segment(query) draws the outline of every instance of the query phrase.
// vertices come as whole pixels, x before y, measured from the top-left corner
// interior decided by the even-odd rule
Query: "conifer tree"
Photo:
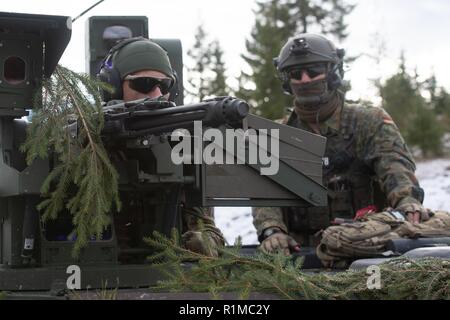
[[[450,119],[450,95],[444,87],[440,87],[437,82],[436,76],[433,74],[430,78],[426,80],[424,84],[425,88],[429,93],[431,106],[436,114],[440,119],[444,127],[448,127],[448,131],[450,131],[450,123],[448,122]]]
[[[425,99],[421,96],[413,77],[408,74],[406,70],[406,63],[403,54],[401,55],[398,72],[389,78],[382,84],[379,85],[379,90],[382,101],[383,108],[390,114],[400,130],[403,136],[407,139],[409,127],[418,111],[425,103]]]
[[[197,29],[195,36],[195,42],[192,48],[188,50],[188,56],[193,60],[193,67],[187,68],[188,72],[188,81],[190,88],[186,90],[187,94],[196,100],[201,101],[209,94],[208,81],[208,67],[211,61],[211,53],[207,41],[207,35],[201,23]]]
[[[434,113],[439,125],[434,128],[436,135],[439,130],[442,132],[442,137],[445,134],[450,134],[450,95],[445,88],[439,85],[436,77],[434,73],[424,83],[425,90],[427,90],[429,94],[429,102],[430,106]],[[436,144],[437,143],[432,143],[430,147],[435,150],[431,153],[437,154],[441,154],[443,150],[440,150]]]
[[[436,116],[431,108],[422,107],[418,109],[408,131],[408,139],[410,144],[418,146],[421,150],[425,158],[432,156],[442,156],[442,143],[443,129],[437,120]]]
[[[246,40],[246,47],[247,53],[241,56],[249,66],[252,72],[248,73],[242,72],[239,81],[242,85],[236,95],[248,100],[253,107],[256,113],[270,119],[278,119],[284,116],[286,107],[291,105],[292,99],[284,94],[282,90],[280,81],[277,77],[277,71],[273,64],[273,58],[277,56],[282,46],[293,33],[296,27],[296,23],[291,19],[289,9],[281,1],[272,0],[268,1],[258,1],[255,13],[256,19],[250,38]],[[248,83],[254,84],[255,88],[250,90],[244,86]]]
[[[434,104],[434,108],[437,115],[442,115],[448,117],[450,117],[450,95],[446,90],[444,87],[440,87],[440,89],[436,95],[433,102]],[[450,131],[450,126],[449,129]]]
[[[450,133],[450,95],[446,90],[445,88],[441,87],[435,98],[434,105],[434,109],[440,122],[442,127],[446,133]]]
[[[438,92],[438,86],[436,77],[434,73],[428,79],[424,81],[423,85],[425,90],[428,91],[430,97],[430,101],[433,105],[433,107],[435,102],[436,102]]]
[[[224,96],[229,94],[229,89],[226,83],[226,69],[223,57],[224,52],[218,40],[209,41],[208,36],[204,29],[203,25],[200,24],[197,29],[195,37],[195,42],[192,48],[188,51],[188,55],[192,60],[194,64],[193,68],[188,68],[188,82],[190,87],[187,91],[189,96],[190,96],[195,100],[201,101],[208,96]]]
[[[226,83],[226,68],[225,63],[223,59],[223,55],[224,53],[222,49],[218,40],[217,39],[212,42],[210,47],[211,49],[211,62],[210,67],[212,72],[212,76],[209,87],[210,91],[210,95],[219,96],[225,96],[229,94],[229,89]]]
[[[406,62],[403,53],[400,60],[398,72],[386,80],[384,84],[379,84],[379,90],[382,101],[382,107],[386,109],[392,117],[409,146],[418,146],[422,151],[424,156],[436,155],[440,155],[442,151],[441,138],[442,140],[443,131],[441,126],[437,119],[432,102],[427,102],[420,92],[424,89],[428,89],[433,100],[436,100],[436,83],[429,81],[427,86],[419,82],[417,72],[413,75],[409,74],[406,69]]]
[[[299,23],[296,31],[305,33],[315,31],[316,29],[321,33],[327,35],[332,35],[342,42],[348,35],[346,31],[347,25],[345,22],[345,18],[352,12],[356,5],[347,4],[344,0],[324,0],[320,1],[304,0],[288,0],[287,4],[291,11],[292,18]]]

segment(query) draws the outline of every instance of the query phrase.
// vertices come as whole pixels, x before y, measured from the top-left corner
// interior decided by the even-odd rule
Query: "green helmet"
[[[148,39],[141,37],[136,37],[123,40],[118,43],[110,49],[110,51],[103,61],[99,72],[97,76],[100,81],[110,84],[113,89],[112,93],[108,90],[102,90],[102,93],[104,101],[118,100],[123,99],[122,83],[124,78],[131,73],[143,70],[152,70],[161,72],[172,79],[171,87],[176,87],[171,90],[171,97],[176,97],[178,93],[178,89],[175,85],[177,81],[176,74],[172,69],[168,54],[164,49],[154,42]]]
[[[161,72],[175,80],[174,74],[171,66],[167,52],[157,44],[147,39],[144,39],[136,41],[127,44],[117,51],[112,58],[112,65],[118,70],[121,79],[130,74],[131,73],[143,70],[153,70]]]
[[[314,34],[300,34],[288,40],[281,50],[279,56],[275,60],[275,64],[278,70],[281,72],[285,71],[299,65],[318,63],[326,63],[339,64],[342,60],[343,54],[343,50],[336,49],[336,48],[332,42],[323,36]]]

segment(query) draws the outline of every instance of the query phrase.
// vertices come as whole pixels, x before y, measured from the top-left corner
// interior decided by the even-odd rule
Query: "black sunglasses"
[[[144,94],[152,91],[155,87],[159,87],[163,96],[169,93],[174,83],[173,79],[167,78],[143,77],[138,77],[134,78],[131,76],[124,79],[129,80],[129,84],[130,88],[136,91]]]
[[[311,79],[323,74],[326,74],[327,70],[327,65],[325,64],[318,64],[316,65],[312,65],[301,67],[296,68],[289,71],[289,76],[291,79],[300,80],[302,79],[302,75],[305,71]]]

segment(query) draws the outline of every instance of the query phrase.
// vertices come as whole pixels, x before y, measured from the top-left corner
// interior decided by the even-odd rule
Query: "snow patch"
[[[450,211],[450,159],[436,159],[434,160],[425,161],[417,163],[416,175],[421,186],[425,190],[424,206],[433,210],[439,210]]]

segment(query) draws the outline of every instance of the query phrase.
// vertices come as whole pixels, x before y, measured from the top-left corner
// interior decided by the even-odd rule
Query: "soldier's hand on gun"
[[[281,250],[285,256],[289,256],[293,252],[300,251],[300,247],[298,243],[290,236],[282,232],[274,233],[268,237],[262,242],[260,247],[263,252],[268,253],[274,253],[277,251]]]

